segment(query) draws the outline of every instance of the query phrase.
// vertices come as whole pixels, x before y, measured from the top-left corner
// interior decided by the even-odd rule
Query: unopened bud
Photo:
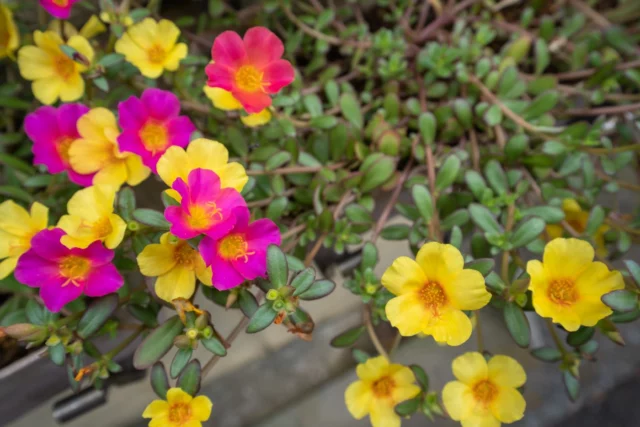
[[[378,289],[378,285],[377,285],[373,283],[367,283],[365,286],[365,292],[370,295],[371,295],[375,294]]]
[[[61,341],[60,337],[57,335],[53,335],[49,337],[46,342],[46,346],[52,347],[60,343]]]
[[[280,300],[276,300],[273,305],[273,309],[277,311],[280,311],[284,309],[285,308],[285,304],[284,301]]]
[[[209,320],[209,314],[206,312],[201,315],[197,317],[195,323],[195,327],[200,330],[208,326]]]
[[[199,332],[197,329],[193,328],[187,330],[186,335],[190,340],[194,340],[198,338]]]
[[[276,290],[275,289],[270,289],[267,293],[266,295],[266,299],[271,301],[275,301],[276,300],[280,297],[280,293]]]
[[[202,330],[202,335],[206,338],[211,338],[213,334],[213,329],[209,326],[208,326]]]
[[[35,341],[40,340],[45,338],[45,330],[40,326],[30,324],[26,323],[21,323],[8,326],[4,328],[4,333],[14,338],[19,340],[30,341]]]
[[[191,339],[190,339],[185,335],[180,335],[175,338],[174,339],[174,345],[179,348],[182,349],[190,348],[191,344]]]
[[[140,225],[138,222],[134,221],[130,221],[127,225],[127,228],[131,231],[135,231],[133,232],[140,230]]]

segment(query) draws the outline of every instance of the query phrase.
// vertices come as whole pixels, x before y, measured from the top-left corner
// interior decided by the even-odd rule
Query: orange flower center
[[[111,222],[108,218],[103,218],[103,219],[96,223],[93,228],[96,235],[100,238],[104,238],[108,236],[108,235],[112,233],[113,229]]]
[[[64,7],[68,6],[69,0],[52,0],[54,4],[58,5],[56,6]]]
[[[189,268],[194,268],[198,257],[197,251],[190,246],[187,242],[182,241],[178,243],[174,251],[174,259],[178,265]]]
[[[54,67],[56,72],[63,80],[67,80],[75,73],[76,69],[74,61],[70,58],[63,54],[59,54],[54,59]]]
[[[435,313],[447,303],[448,299],[446,294],[444,290],[441,285],[437,282],[433,281],[428,281],[418,292],[418,297],[428,309]]]
[[[84,278],[90,269],[90,263],[88,259],[73,255],[71,255],[64,258],[59,264],[59,268],[60,274],[68,280],[61,286],[66,286],[71,283],[75,286],[80,286],[79,280]]]
[[[373,392],[376,396],[381,398],[390,396],[395,386],[395,381],[390,377],[386,376],[381,378],[374,382],[372,386]]]
[[[189,216],[187,220],[190,226],[194,229],[205,229],[211,225],[214,219],[221,221],[223,218],[221,211],[217,206],[215,202],[208,202],[206,207],[194,204],[189,206]]]
[[[244,257],[244,263],[248,262],[248,255],[252,255],[256,253],[252,251],[248,252],[248,244],[244,236],[240,234],[231,234],[222,239],[219,245],[219,252],[222,257],[228,260],[237,260]]]
[[[56,149],[61,158],[65,164],[69,164],[69,150],[71,145],[74,141],[74,139],[68,136],[61,136],[56,142]]]
[[[258,70],[252,65],[244,65],[236,72],[235,76],[235,80],[236,84],[242,91],[249,92],[254,92],[262,90],[262,83],[263,73]]]
[[[472,387],[472,391],[474,399],[479,402],[485,406],[487,406],[495,399],[498,394],[498,388],[494,383],[489,380],[481,380]]]
[[[154,43],[147,51],[147,55],[149,62],[159,65],[165,62],[166,57],[166,53],[163,47],[162,47]]]
[[[139,132],[139,136],[142,140],[143,144],[147,150],[151,151],[154,155],[158,151],[164,150],[169,142],[166,127],[161,123],[154,120],[149,120]]]
[[[185,423],[190,420],[191,416],[191,409],[189,405],[185,403],[179,402],[181,403],[175,403],[170,405],[169,411],[169,415],[168,417],[170,422],[175,423],[181,425]]]
[[[568,306],[576,302],[579,296],[573,280],[566,278],[552,280],[548,287],[547,294],[550,300],[556,304]]]
[[[585,229],[586,223],[576,218],[570,219],[572,218],[568,218],[567,221],[570,226],[576,231],[581,234],[585,231]]]

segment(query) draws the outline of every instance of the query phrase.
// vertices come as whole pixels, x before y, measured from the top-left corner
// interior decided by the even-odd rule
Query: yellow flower
[[[106,27],[96,15],[92,15],[89,19],[83,26],[79,32],[73,24],[68,21],[56,20],[52,20],[47,29],[56,33],[62,37],[64,35],[64,38],[69,38],[78,34],[89,40],[106,31]],[[64,34],[62,30],[64,26]]]
[[[419,251],[415,261],[407,257],[400,257],[386,270],[381,279],[383,285],[396,296],[386,304],[386,313],[391,324],[397,328],[403,336],[411,336],[421,333],[433,336],[436,341],[453,346],[461,345],[470,337],[472,330],[471,320],[461,310],[477,310],[485,306],[491,298],[491,294],[486,290],[483,276],[475,270],[463,269],[464,261],[461,253],[453,245],[431,242],[424,245]]]
[[[126,60],[136,66],[145,77],[158,78],[165,70],[174,71],[178,69],[179,62],[187,56],[187,44],[176,42],[180,34],[178,27],[172,22],[168,20],[161,20],[157,22],[149,17],[142,21],[129,27],[123,36],[116,42],[115,51],[124,55]]]
[[[35,97],[44,104],[50,105],[60,99],[64,102],[75,101],[83,95],[85,88],[85,82],[81,76],[81,72],[87,71],[87,67],[69,58],[61,49],[63,41],[59,35],[52,31],[35,31],[34,36],[35,46],[26,46],[18,51],[18,65],[23,78],[33,81],[32,88]],[[87,39],[79,35],[70,37],[66,45],[74,49],[91,63],[94,57],[94,52]]]
[[[167,400],[155,400],[147,406],[142,415],[143,418],[152,419],[149,423],[149,427],[202,427],[202,422],[207,421],[210,416],[212,408],[212,403],[208,397],[204,396],[198,396],[194,398],[179,388],[170,388],[167,393]]]
[[[7,200],[0,204],[0,261],[0,280],[6,277],[14,270],[20,256],[26,252],[31,246],[30,242],[33,236],[43,229],[47,228],[48,222],[48,208],[41,204],[36,202],[31,206],[30,213],[25,209],[11,200]]]
[[[109,24],[118,23],[126,27],[128,27],[134,23],[133,19],[131,16],[124,14],[108,13],[110,12],[103,11],[100,15],[100,19],[104,22]]]
[[[576,231],[580,234],[583,234],[586,228],[589,216],[589,212],[583,210],[576,200],[572,199],[563,199],[562,208],[565,214],[565,218],[568,224]],[[594,238],[598,255],[605,257],[607,253],[604,237],[609,228],[606,224],[602,224],[596,231]],[[546,231],[550,239],[553,239],[564,236],[564,230],[562,226],[558,224],[551,224],[546,226]]]
[[[513,358],[501,355],[494,356],[487,363],[484,357],[479,352],[470,352],[457,357],[452,364],[453,373],[458,381],[453,381],[446,384],[442,393],[443,403],[451,418],[456,421],[460,421],[464,427],[498,427],[503,423],[512,423],[523,418],[526,403],[523,397],[517,389],[526,383],[526,373],[520,364]]]
[[[161,179],[170,187],[177,178],[181,178],[186,182],[191,171],[198,168],[214,171],[220,178],[222,188],[232,187],[240,193],[248,180],[244,167],[238,163],[228,163],[228,152],[225,146],[217,141],[200,138],[191,142],[186,149],[176,146],[170,147],[157,162],[157,172]],[[169,189],[166,193],[179,202],[181,198],[176,191]]]
[[[155,290],[158,297],[165,301],[170,302],[178,298],[190,299],[195,290],[196,277],[206,285],[211,286],[212,274],[211,268],[206,266],[200,254],[190,246],[188,242],[177,238],[169,233],[165,233],[161,236],[159,244],[151,244],[145,247],[142,252],[138,255],[137,260],[142,274],[149,277],[158,277],[155,284]]]
[[[121,243],[127,226],[124,220],[114,213],[115,188],[109,186],[95,185],[78,191],[72,196],[67,205],[68,214],[61,217],[57,226],[68,234],[61,238],[61,243],[69,248],[85,248],[95,241],[103,241],[107,248],[112,249],[116,247]]]
[[[150,169],[144,166],[140,157],[132,153],[120,152],[117,142],[119,131],[114,113],[105,108],[94,108],[80,118],[77,123],[78,131],[81,137],[73,142],[69,149],[69,161],[73,170],[81,174],[96,174],[93,179],[93,184],[101,185],[102,184],[117,188],[126,183],[132,186],[137,185],[148,177],[150,173]]]
[[[619,271],[610,271],[604,263],[593,262],[594,249],[588,242],[572,238],[556,238],[545,246],[542,263],[537,260],[528,261],[527,272],[531,278],[529,288],[532,292],[532,300],[535,310],[540,316],[550,318],[555,322],[561,324],[567,331],[576,331],[581,325],[593,326],[600,320],[611,314],[612,310],[600,300],[603,295],[612,291],[624,289],[624,281]]]
[[[14,51],[18,48],[20,40],[20,36],[13,18],[13,15],[10,9],[4,5],[0,3],[0,58],[12,55]]]
[[[394,409],[397,404],[415,397],[420,392],[420,388],[415,384],[415,378],[413,372],[409,368],[399,364],[392,364],[383,356],[378,356],[358,365],[356,371],[359,380],[349,385],[345,393],[346,406],[353,417],[360,420],[369,414],[373,427],[399,427],[401,423],[400,417],[396,414]]]
[[[239,110],[243,108],[242,105],[230,92],[220,88],[216,88],[205,86],[204,89],[205,94],[212,102],[214,107],[226,111]],[[258,113],[243,115],[240,118],[245,125],[249,127],[254,127],[261,126],[267,123],[271,120],[272,115],[269,109],[265,109]]]

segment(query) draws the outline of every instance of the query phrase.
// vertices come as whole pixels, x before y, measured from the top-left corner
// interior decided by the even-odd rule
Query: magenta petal
[[[31,241],[31,250],[33,251],[39,256],[45,259],[53,261],[58,261],[69,254],[70,250],[63,245],[60,241],[61,237],[67,234],[59,228],[55,228],[50,230],[42,230],[33,237]]]
[[[272,244],[280,245],[281,241],[281,234],[276,224],[272,221],[268,219],[261,219],[250,223],[245,233],[249,246],[250,250],[266,250],[267,247]]]
[[[200,230],[193,229],[188,221],[188,214],[182,207],[176,206],[168,206],[165,210],[164,214],[167,221],[171,223],[170,233],[181,239],[190,239],[200,234]]]
[[[124,284],[124,280],[114,265],[109,263],[96,268],[91,271],[86,280],[86,283],[84,291],[87,296],[94,297],[100,297],[117,291]]]
[[[60,133],[58,126],[58,112],[56,108],[48,106],[43,106],[28,114],[24,121],[24,128],[25,132],[33,142],[47,142],[53,139],[56,139]]]
[[[43,286],[47,283],[58,280],[60,278],[58,262],[45,259],[37,255],[33,249],[24,253],[19,259],[14,274],[17,281],[30,287],[37,288]]]
[[[167,129],[170,141],[170,145],[175,145],[185,148],[189,143],[191,138],[191,134],[197,130],[196,126],[192,122],[187,116],[180,116],[170,120],[167,124]]]
[[[198,249],[206,265],[210,266],[213,261],[216,251],[217,244],[215,240],[207,237],[204,237],[199,244]]]
[[[155,171],[155,165],[157,164],[157,160],[154,161],[153,155],[145,148],[143,143],[138,134],[138,130],[131,129],[129,130],[125,130],[118,136],[117,140],[120,151],[133,153],[139,155],[146,166],[151,167]],[[155,156],[159,158],[160,155]]]
[[[71,181],[81,186],[87,187],[93,185],[93,180],[95,173],[93,174],[83,175],[76,172],[69,168],[67,172]]]
[[[75,139],[80,137],[80,136],[77,130],[77,121],[85,114],[89,111],[88,107],[82,104],[76,103],[72,103],[70,104],[64,104],[59,107],[58,113],[59,129],[62,134],[71,137]]]
[[[91,244],[85,249],[80,250],[78,254],[91,260],[92,266],[96,267],[110,263],[113,259],[115,254],[114,251],[109,249],[104,246],[102,242],[96,241]]]
[[[70,17],[71,9],[71,5],[65,6],[61,6],[57,5],[51,0],[40,0],[41,6],[50,14],[55,17],[59,19],[67,19]]]
[[[233,231],[235,232],[242,233],[246,232],[249,222],[250,216],[250,212],[245,202],[244,206],[240,206],[234,209],[233,214],[236,219],[236,224]]]
[[[218,195],[221,186],[219,176],[213,171],[198,168],[190,172],[188,177],[189,185],[189,198],[191,203],[202,204],[213,201]]]
[[[235,269],[231,263],[225,260],[216,254],[215,254],[212,260],[211,266],[213,274],[212,283],[215,288],[219,290],[227,290],[240,285],[245,281],[244,277],[237,271]]]
[[[271,105],[272,101],[271,97],[267,93],[261,92],[246,92],[234,89],[232,92],[233,96],[240,102],[247,113],[252,114],[260,112]]]
[[[180,103],[178,97],[171,92],[153,88],[144,90],[141,99],[145,106],[149,115],[159,121],[165,121],[172,118],[177,117],[180,111]]]
[[[232,31],[225,31],[215,38],[212,48],[212,57],[216,64],[224,65],[224,66],[236,68],[240,66],[246,57],[245,47],[243,41],[237,33]]]
[[[228,91],[232,91],[235,85],[233,70],[221,64],[210,64],[204,69],[208,77],[207,85],[211,87],[215,87],[223,89]]]
[[[61,286],[67,281],[60,276],[57,280],[48,282],[42,285],[40,289],[40,295],[46,306],[51,312],[58,312],[68,303],[78,298],[83,293],[83,286],[77,286],[72,283],[69,283],[65,286]]]
[[[265,89],[268,93],[273,94],[277,93],[279,90],[293,82],[295,76],[295,72],[292,66],[288,61],[281,59],[269,63],[263,70],[264,73],[263,80],[266,84]]]
[[[253,27],[246,32],[243,39],[249,63],[259,69],[263,68],[269,63],[281,58],[284,52],[284,46],[281,40],[271,31],[264,27]]]
[[[258,277],[265,277],[267,268],[266,265],[266,251],[260,250],[253,250],[254,254],[248,256],[245,263],[245,259],[241,258],[232,261],[232,264],[235,270],[239,272],[245,279],[252,280]]]
[[[138,98],[134,96],[130,96],[127,100],[123,101],[118,104],[118,109],[119,123],[123,130],[132,129],[138,130],[145,124],[149,116],[144,103]]]
[[[175,191],[179,193],[182,199],[182,206],[187,206],[189,198],[190,190],[189,186],[188,186],[182,178],[178,178],[173,182],[172,187]]]

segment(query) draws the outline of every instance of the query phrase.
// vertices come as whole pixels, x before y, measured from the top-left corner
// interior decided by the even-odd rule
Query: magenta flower
[[[246,203],[238,191],[232,188],[221,189],[220,177],[214,171],[198,168],[190,172],[188,178],[188,184],[181,178],[176,179],[171,187],[181,195],[181,206],[168,206],[165,211],[165,217],[172,225],[170,232],[181,239],[189,239],[204,234],[213,239],[219,239],[228,233],[234,226],[236,219],[234,212],[237,208],[247,210]]]
[[[27,115],[24,124],[25,131],[33,143],[34,164],[45,165],[51,175],[67,171],[71,181],[82,186],[91,186],[94,174],[81,175],[72,169],[69,160],[69,149],[72,143],[80,137],[76,127],[77,120],[89,111],[88,107],[78,103],[62,104],[59,108],[47,106],[40,107],[34,112]]]
[[[119,123],[123,130],[117,140],[121,151],[131,152],[141,156],[143,163],[156,173],[156,165],[159,159],[170,146],[186,147],[190,140],[191,134],[197,129],[187,116],[179,116],[180,110],[179,98],[170,92],[151,88],[145,90],[140,98],[133,96],[118,104]]]
[[[279,230],[275,223],[268,219],[262,219],[249,223],[249,209],[235,209],[236,221],[235,226],[226,236],[217,240],[206,237],[200,243],[199,250],[207,266],[211,266],[213,272],[212,285],[219,290],[228,290],[241,284],[246,280],[252,280],[258,277],[264,277],[266,273],[266,259],[267,247],[271,244],[281,245],[281,238]]]
[[[70,15],[72,6],[80,0],[40,0],[40,5],[50,14],[55,17],[59,19],[68,19]]]
[[[249,114],[258,113],[271,105],[272,101],[270,95],[275,94],[294,80],[295,74],[293,67],[288,61],[281,58],[284,52],[283,42],[272,32],[264,27],[253,27],[246,32],[243,40],[236,32],[226,31],[220,34],[214,41],[212,52],[213,63],[209,64],[205,70],[208,77],[208,86],[220,88],[230,92]]]
[[[40,295],[48,309],[53,312],[58,312],[63,306],[79,297],[83,293],[91,297],[98,297],[115,292],[124,284],[123,278],[111,262],[114,256],[114,252],[104,247],[101,242],[95,242],[85,249],[69,249],[60,242],[61,237],[66,234],[63,230],[56,228],[51,230],[43,230],[34,236],[31,242],[31,248],[19,258],[15,272],[15,278],[20,282],[30,287],[40,288]]]

